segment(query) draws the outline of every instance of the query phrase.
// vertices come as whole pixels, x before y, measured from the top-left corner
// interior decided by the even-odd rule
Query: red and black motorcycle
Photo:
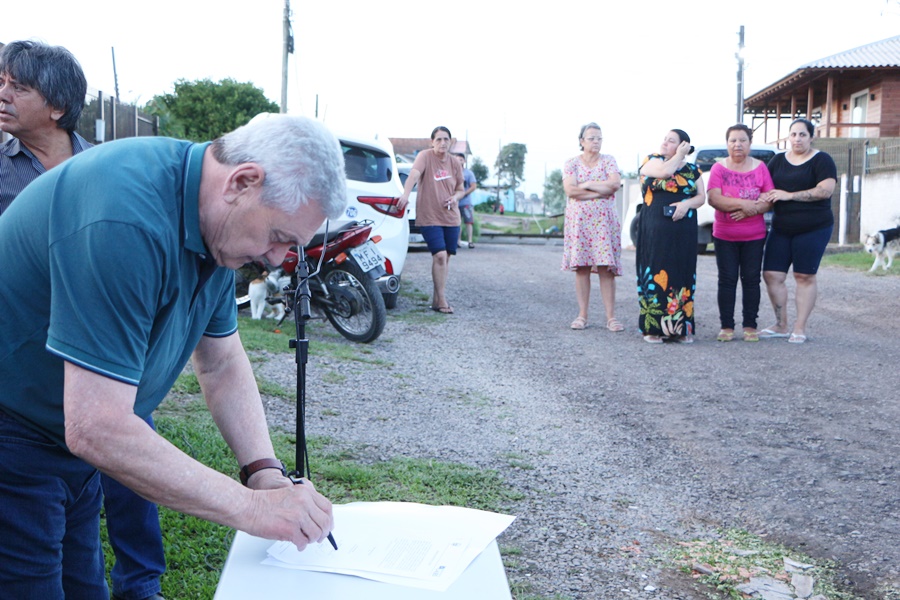
[[[385,326],[386,312],[382,292],[398,292],[400,283],[396,275],[389,275],[384,268],[384,258],[376,244],[381,238],[377,235],[368,240],[373,224],[367,221],[362,223],[352,222],[328,234],[317,234],[309,244],[304,247],[303,253],[307,259],[305,269],[298,268],[301,253],[291,250],[278,268],[271,268],[267,280],[269,292],[267,302],[271,304],[283,301],[290,309],[299,281],[298,272],[308,272],[309,301],[314,317],[325,318],[346,338],[354,342],[369,343],[378,338]],[[248,284],[267,270],[266,265],[251,262],[235,272],[236,301],[239,308],[249,305]]]

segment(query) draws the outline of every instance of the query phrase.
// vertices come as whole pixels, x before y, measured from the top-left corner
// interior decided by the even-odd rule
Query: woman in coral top
[[[693,342],[694,324],[694,294],[696,286],[697,240],[697,210],[705,201],[704,187],[699,168],[685,159],[693,151],[688,134],[682,130],[674,129],[666,133],[659,152],[646,157],[640,170],[643,201],[640,215],[636,245],[636,264],[637,286],[640,305],[639,324],[644,340],[649,343],[662,343],[664,339],[688,343]]]
[[[432,149],[423,151],[417,154],[398,203],[398,209],[404,212],[413,187],[418,183],[416,203],[416,222],[433,257],[432,269],[433,287],[432,310],[445,314],[453,314],[454,310],[449,304],[446,295],[450,256],[456,254],[460,232],[460,215],[458,203],[465,193],[463,186],[464,180],[462,166],[449,152],[452,142],[448,127],[438,126],[431,133]]]

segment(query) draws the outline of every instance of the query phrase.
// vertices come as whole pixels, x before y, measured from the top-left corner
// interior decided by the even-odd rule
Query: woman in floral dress
[[[615,332],[625,329],[615,316],[615,277],[622,275],[620,223],[615,207],[614,194],[622,186],[616,160],[610,155],[600,154],[602,131],[596,123],[590,123],[580,128],[579,141],[583,153],[566,162],[563,169],[563,186],[568,199],[565,213],[564,242],[562,269],[576,271],[576,295],[580,312],[571,325],[571,329],[584,330],[587,324],[592,271],[598,274],[600,290],[605,309],[607,329]]]
[[[640,305],[639,326],[647,343],[662,343],[664,338],[689,343],[693,342],[694,324],[693,302],[696,285],[697,241],[697,209],[705,203],[705,193],[700,171],[694,164],[686,162],[686,158],[693,150],[689,137],[683,130],[676,129],[668,131],[658,153],[649,155],[644,161],[640,171],[643,198],[636,244],[636,264],[637,286]]]

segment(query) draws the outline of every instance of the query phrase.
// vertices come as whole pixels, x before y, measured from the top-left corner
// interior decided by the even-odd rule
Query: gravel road
[[[893,318],[900,313],[900,278],[825,268],[820,272],[818,305],[811,320],[807,345],[776,341],[717,343],[716,272],[714,256],[699,256],[696,344],[646,345],[638,334],[633,252],[624,252],[626,274],[618,282],[617,316],[629,327],[619,334],[606,331],[595,279],[590,325],[582,332],[567,327],[577,313],[573,274],[560,271],[561,246],[482,244],[452,259],[448,294],[457,314],[446,316],[429,311],[430,254],[411,251],[404,275],[404,288],[426,294],[403,294],[380,339],[365,349],[384,364],[365,364],[315,356],[315,337],[333,333],[328,325],[311,325],[307,421],[310,435],[327,435],[354,449],[364,461],[403,456],[441,459],[494,469],[526,496],[512,511],[519,517],[500,539],[501,546],[521,549],[517,567],[507,569],[511,582],[529,584],[533,594],[570,599],[656,598],[679,599],[707,598],[683,576],[661,570],[653,558],[670,543],[709,535],[720,527],[746,528],[820,559],[837,560],[844,583],[862,598],[884,598],[900,589],[900,498],[897,473],[900,459],[897,352]],[[260,367],[263,377],[293,386],[293,356],[272,358]],[[293,408],[271,399],[268,404],[271,423],[293,430]],[[771,325],[771,309],[764,293],[760,326]]]

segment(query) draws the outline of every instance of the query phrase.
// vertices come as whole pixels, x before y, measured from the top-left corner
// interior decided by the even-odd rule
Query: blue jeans
[[[0,600],[42,599],[51,600],[109,600],[109,594],[104,573],[104,564],[99,532],[99,521],[101,498],[99,473],[91,466],[43,436],[0,410],[0,530],[3,538],[0,544]]]
[[[718,272],[718,291],[717,295],[721,329],[734,329],[735,325],[734,315],[737,282],[740,278],[742,290],[742,327],[756,329],[761,295],[760,288],[760,281],[763,252],[766,242],[765,238],[751,241],[727,241],[713,238]]]
[[[166,566],[157,507],[111,477],[100,475],[107,530],[116,561],[111,572],[114,596],[130,600],[138,600],[160,593],[160,576],[165,572]],[[151,416],[146,420],[150,428],[155,427]]]

